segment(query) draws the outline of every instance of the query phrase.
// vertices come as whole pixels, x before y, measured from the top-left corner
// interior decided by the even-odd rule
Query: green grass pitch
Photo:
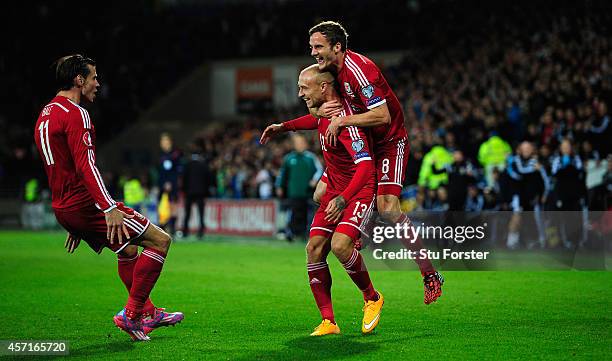
[[[70,340],[70,357],[83,359],[250,360],[284,359],[291,360],[382,360],[419,359],[423,360],[577,359],[610,359],[612,352],[612,272],[576,271],[533,272],[445,271],[444,295],[434,305],[424,306],[420,275],[414,271],[371,271],[374,285],[385,293],[386,303],[376,334],[361,336],[360,329],[362,298],[333,255],[329,260],[334,281],[333,287],[334,307],[342,335],[314,338],[307,336],[320,320],[307,280],[303,246],[270,241],[177,243],[172,246],[161,277],[151,296],[155,304],[185,312],[185,320],[178,327],[155,330],[149,343],[134,343],[112,323],[112,316],[124,305],[127,294],[116,273],[116,257],[107,250],[99,257],[83,243],[73,256],[64,252],[62,233],[2,232],[0,236],[0,305],[3,311],[0,339]]]

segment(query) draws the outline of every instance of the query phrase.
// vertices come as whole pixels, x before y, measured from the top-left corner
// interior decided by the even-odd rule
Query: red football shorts
[[[399,198],[405,178],[406,166],[408,161],[409,145],[406,137],[389,142],[375,144],[375,154],[377,178],[377,195],[393,195]]]
[[[107,238],[107,226],[104,213],[93,205],[82,209],[69,211],[54,209],[57,221],[70,233],[86,242],[96,253],[100,253],[105,246],[117,254],[129,244],[140,237],[145,231],[151,222],[144,216],[119,202],[117,208],[128,215],[133,215],[133,218],[124,218],[124,222],[127,227],[130,236],[128,241],[125,240],[125,236],[123,233],[124,243],[119,244],[116,234],[113,245]]]
[[[360,238],[361,228],[364,221],[368,219],[373,209],[375,201],[374,192],[373,188],[366,187],[350,199],[346,207],[340,220],[335,223],[324,219],[326,215],[325,210],[328,204],[337,194],[331,196],[329,192],[325,194],[318,209],[315,214],[310,229],[310,237],[319,235],[329,238],[335,232],[339,232],[349,236],[354,243]]]

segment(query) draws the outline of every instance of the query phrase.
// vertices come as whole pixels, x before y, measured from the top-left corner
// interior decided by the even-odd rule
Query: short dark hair
[[[346,51],[347,47],[348,34],[344,27],[340,23],[332,21],[324,21],[312,27],[309,31],[309,35],[312,36],[314,33],[319,32],[326,37],[329,42],[333,46],[339,42],[341,46],[341,51]]]
[[[72,54],[61,58],[54,62],[53,65],[55,72],[55,80],[59,90],[70,90],[74,85],[74,78],[79,75],[83,76],[86,79],[90,72],[88,65],[97,66],[94,60],[79,54]]]

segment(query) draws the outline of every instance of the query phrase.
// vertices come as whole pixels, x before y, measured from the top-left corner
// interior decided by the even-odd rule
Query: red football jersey
[[[52,194],[52,207],[56,209],[72,210],[82,208],[92,204],[102,210],[107,211],[115,207],[115,202],[107,191],[101,175],[96,166],[95,159],[95,131],[87,110],[63,96],[57,96],[42,109],[35,127],[34,138],[47,175]]]
[[[350,106],[353,112],[358,113],[362,113],[386,103],[388,107],[391,118],[391,124],[372,128],[372,136],[375,144],[405,138],[407,133],[404,123],[404,115],[399,100],[391,89],[379,68],[368,58],[360,54],[347,50],[345,56],[343,65],[336,78],[338,82],[342,97],[350,102]]]
[[[345,127],[340,128],[340,132],[335,147],[325,142],[325,133],[331,121],[326,118],[318,118],[318,130],[321,147],[326,165],[327,185],[326,194],[340,194],[348,187],[359,163],[363,161],[372,161],[370,141],[365,131],[361,128],[353,126]],[[375,170],[374,167],[368,181],[364,187],[374,187],[375,183]],[[346,115],[348,103],[345,100],[345,107],[340,116]]]

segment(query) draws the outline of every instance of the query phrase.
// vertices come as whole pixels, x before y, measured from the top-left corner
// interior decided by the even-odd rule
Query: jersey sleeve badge
[[[344,82],[344,84],[345,90],[347,95],[354,98],[356,96],[353,93],[353,92],[349,83],[348,82]]]
[[[368,85],[362,88],[362,93],[366,98],[371,99],[374,94],[374,87],[370,84],[368,84]]]
[[[85,131],[82,137],[84,144],[88,147],[92,147],[93,145],[91,136],[89,132],[90,131]]]
[[[358,139],[353,141],[351,146],[354,152],[360,152],[364,147],[364,142],[362,139]]]

